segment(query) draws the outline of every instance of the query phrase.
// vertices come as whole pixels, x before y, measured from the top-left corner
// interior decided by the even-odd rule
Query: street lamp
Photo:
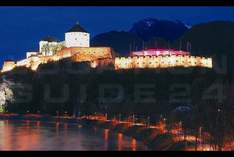
[[[56,116],[59,117],[59,111],[56,111]]]
[[[106,112],[105,115],[105,119],[108,120],[108,116]]]
[[[201,147],[202,145],[202,127],[200,127],[199,130],[200,142]]]
[[[150,116],[148,116],[147,119],[148,123],[147,121],[148,128],[150,125]]]
[[[119,114],[119,123],[121,120],[121,114]]]
[[[81,113],[79,110],[78,115],[79,118],[81,114]]]

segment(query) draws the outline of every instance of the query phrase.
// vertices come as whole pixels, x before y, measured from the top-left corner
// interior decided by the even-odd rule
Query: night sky
[[[64,40],[64,33],[78,21],[85,29],[91,33],[91,37],[97,34],[114,30],[129,30],[132,24],[137,21],[148,17],[172,20],[179,20],[189,25],[192,25],[205,22],[217,20],[225,20],[234,21],[234,7],[0,7],[0,55],[1,53],[0,62],[0,68],[4,59],[13,59],[17,60],[25,58],[26,51],[33,50],[38,50],[39,40],[46,36],[54,36],[60,40]]]

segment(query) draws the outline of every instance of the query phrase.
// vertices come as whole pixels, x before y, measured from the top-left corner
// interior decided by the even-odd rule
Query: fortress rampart
[[[78,49],[74,48],[74,49],[69,48],[69,50],[64,50],[53,56],[33,56],[15,63],[14,61],[5,61],[3,67],[2,72],[10,71],[16,67],[25,67],[29,68],[33,70],[37,70],[38,66],[41,64],[45,64],[49,62],[54,62],[66,58],[70,58],[76,62],[89,61],[92,68],[96,68],[98,66],[104,66],[108,64],[114,64],[115,70],[122,69],[147,68],[159,68],[182,67],[201,67],[212,68],[212,58],[201,57],[195,56],[184,55],[154,56],[143,56],[121,57],[116,57],[113,62],[113,59],[110,48],[98,48],[94,49],[86,48]]]
[[[15,61],[4,61],[3,65],[2,72],[9,71],[15,68],[16,66],[16,65]]]
[[[37,70],[38,66],[41,64],[45,64],[49,62],[53,62],[66,58],[72,58],[70,59],[76,62],[89,61],[92,68],[93,67],[94,68],[98,66],[98,64],[102,64],[103,65],[108,64],[112,62],[113,56],[112,49],[109,47],[93,47],[85,48],[81,47],[83,48],[66,48],[56,53],[55,55],[51,56],[45,56],[41,55],[31,56],[30,57],[16,62],[14,61],[5,61],[1,72],[6,72],[11,70],[15,68],[16,67],[25,67],[29,68],[34,71]]]
[[[90,47],[90,34],[83,28],[77,23],[70,29],[65,33],[65,41],[60,42],[56,39],[52,37],[47,37],[42,39],[39,43],[39,51],[30,51],[26,53],[26,59],[21,60],[16,62],[9,60],[4,62],[1,72],[5,72],[10,71],[17,67],[25,67],[29,68],[34,71],[38,69],[39,65],[48,63],[58,61],[62,59],[68,58],[75,62],[90,62],[90,67],[95,68],[107,66],[108,68],[110,64],[112,68],[114,66],[115,70],[121,69],[144,68],[159,68],[182,67],[201,67],[212,68],[212,58],[208,58],[195,56],[191,56],[189,52],[180,50],[170,49],[165,49],[155,48],[145,49],[138,51],[134,51],[129,53],[130,57],[116,57],[116,53],[114,53],[111,47]]]
[[[123,57],[116,57],[114,62],[115,69],[124,69],[143,68],[161,68],[180,67],[201,67],[212,68],[212,58],[199,57],[195,56],[183,55],[170,55],[166,56],[143,56]]]

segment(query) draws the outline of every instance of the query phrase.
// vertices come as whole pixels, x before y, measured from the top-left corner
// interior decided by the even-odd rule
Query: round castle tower
[[[90,47],[90,34],[82,27],[81,27],[79,23],[75,23],[77,24],[75,25],[69,30],[65,33],[65,47],[69,48],[72,47]]]

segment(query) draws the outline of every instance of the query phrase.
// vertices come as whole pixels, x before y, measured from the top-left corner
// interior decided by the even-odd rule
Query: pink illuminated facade
[[[144,50],[131,52],[131,56],[167,56],[176,55],[176,56],[178,55],[182,55],[187,56],[185,55],[190,55],[190,53],[185,51],[170,49],[146,49],[148,50]]]
[[[191,67],[201,67],[212,68],[212,58],[208,58],[200,56],[194,56],[190,55],[190,53],[185,51],[170,49],[161,49],[155,48],[157,49],[150,49],[132,52],[131,51],[130,56],[126,57],[115,57],[115,63],[114,61],[115,68],[116,70],[120,69],[124,69],[147,68],[165,68],[182,67],[186,67],[184,68]]]

